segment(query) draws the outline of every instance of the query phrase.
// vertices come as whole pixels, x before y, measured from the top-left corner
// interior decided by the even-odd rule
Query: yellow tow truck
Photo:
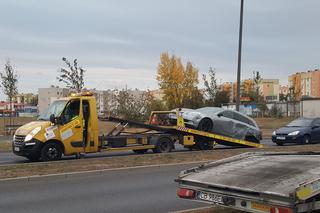
[[[96,107],[96,99],[90,92],[83,92],[85,93],[73,94],[68,97],[58,99],[51,103],[47,110],[37,120],[24,125],[17,129],[13,137],[13,141],[12,146],[14,154],[25,157],[32,161],[51,161],[61,159],[62,155],[66,156],[75,155],[82,153],[93,153],[105,151],[118,151],[131,150],[137,153],[145,153],[150,149],[157,153],[168,152],[175,148],[174,144],[179,143],[188,148],[205,149],[212,149],[213,145],[217,143],[225,145],[252,147],[260,148],[263,145],[252,142],[236,139],[184,127],[184,121],[179,111],[157,112],[151,112],[149,124],[139,122],[110,117],[104,118],[98,118]],[[102,121],[114,121],[119,123],[106,135],[99,135],[98,120]],[[123,131],[127,125],[140,127],[148,130],[138,133],[127,133]],[[168,120],[169,115],[176,112],[176,124]]]

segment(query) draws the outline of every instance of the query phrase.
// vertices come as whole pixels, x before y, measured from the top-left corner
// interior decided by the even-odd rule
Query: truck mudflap
[[[179,176],[176,180],[179,184],[177,195],[181,198],[223,206],[249,212],[289,213],[314,211],[320,209],[320,153],[287,153],[248,153],[192,168],[181,172]]]

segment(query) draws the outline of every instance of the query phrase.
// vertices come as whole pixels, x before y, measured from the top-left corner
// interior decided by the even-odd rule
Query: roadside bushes
[[[125,89],[121,90],[116,90],[111,94],[105,98],[104,103],[107,110],[105,114],[131,120],[144,121],[148,120],[151,111],[162,110],[167,110],[165,106],[161,100],[156,99],[150,91],[144,92],[137,90],[132,90]]]

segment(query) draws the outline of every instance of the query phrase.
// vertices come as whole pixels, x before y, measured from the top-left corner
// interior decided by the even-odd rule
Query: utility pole
[[[239,111],[240,105],[240,93],[241,75],[241,61],[242,43],[242,37],[243,19],[243,10],[244,0],[241,0],[240,13],[240,17],[239,34],[239,39],[238,54],[238,58],[237,75],[237,88],[236,105],[236,110]]]

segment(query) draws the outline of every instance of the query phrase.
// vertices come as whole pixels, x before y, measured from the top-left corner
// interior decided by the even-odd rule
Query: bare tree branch
[[[76,91],[79,92],[83,89],[84,85],[84,76],[85,70],[82,68],[78,66],[77,58],[73,60],[73,65],[67,60],[68,59],[64,57],[63,56],[62,61],[64,61],[68,68],[69,69],[61,68],[60,70],[60,74],[57,78],[58,81],[66,84],[66,87]]]

